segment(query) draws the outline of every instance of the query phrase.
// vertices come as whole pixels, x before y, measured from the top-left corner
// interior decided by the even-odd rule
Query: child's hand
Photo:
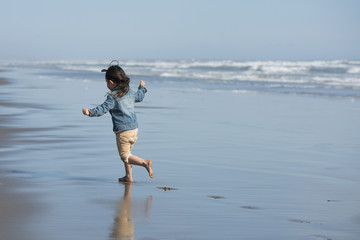
[[[82,111],[83,114],[87,116],[91,115],[90,114],[89,110],[85,108],[83,108]]]
[[[142,79],[140,82],[141,87],[142,85],[144,88],[146,84],[145,83]]]

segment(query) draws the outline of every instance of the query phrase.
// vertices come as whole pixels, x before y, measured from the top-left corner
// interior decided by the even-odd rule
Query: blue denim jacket
[[[138,125],[134,107],[135,102],[141,102],[144,98],[145,94],[148,90],[146,88],[140,85],[137,92],[130,89],[127,94],[122,97],[114,97],[117,92],[117,88],[113,89],[113,91],[107,95],[107,99],[100,105],[94,108],[89,110],[90,114],[90,117],[97,117],[103,115],[109,111],[112,117],[113,127],[113,131],[116,132],[135,129],[139,126]]]

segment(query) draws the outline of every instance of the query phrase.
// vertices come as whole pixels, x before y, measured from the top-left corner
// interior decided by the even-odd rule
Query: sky
[[[119,59],[198,59],[265,60],[360,60],[360,1],[356,0],[130,0],[63,0],[59,1],[45,0],[0,0],[0,60],[96,60]]]

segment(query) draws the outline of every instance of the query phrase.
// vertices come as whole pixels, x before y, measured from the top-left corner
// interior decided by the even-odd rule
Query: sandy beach
[[[1,81],[0,90],[0,149],[0,240],[33,239],[141,239],[276,239],[355,240],[360,238],[360,127],[360,98],[318,96],[276,93],[216,90],[177,84],[169,85],[149,77],[137,76],[132,77],[132,88],[136,88],[141,78],[146,81],[148,92],[143,102],[135,106],[139,122],[139,139],[134,148],[134,154],[153,161],[155,179],[150,179],[144,169],[134,167],[134,184],[117,183],[117,179],[124,175],[123,165],[118,157],[109,114],[100,118],[87,118],[81,114],[81,108],[95,106],[104,101],[107,90],[101,73],[88,73],[90,77],[72,72],[61,72],[49,69],[12,67],[0,73]]]
[[[28,217],[35,212],[37,207],[32,200],[34,196],[31,194],[27,194],[20,190],[26,186],[26,182],[9,176],[8,171],[4,166],[6,166],[6,157],[9,153],[3,150],[16,143],[13,140],[13,135],[20,130],[19,129],[11,128],[6,126],[11,120],[11,116],[2,113],[0,117],[0,149],[3,151],[0,151],[1,164],[0,169],[0,203],[1,207],[0,214],[0,239],[23,239],[28,236],[29,236],[29,239],[33,239],[31,235],[26,235],[30,232],[25,229],[26,222],[30,220]],[[1,99],[0,106],[9,106],[2,95]],[[10,83],[3,78],[0,78],[0,87],[6,84]]]

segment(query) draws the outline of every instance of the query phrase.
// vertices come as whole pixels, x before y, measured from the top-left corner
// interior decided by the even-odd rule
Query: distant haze
[[[83,0],[44,1],[36,0],[31,1],[20,0],[16,1],[3,1],[0,5],[0,27],[1,31],[0,50],[0,60],[43,60],[64,59],[68,60],[85,59],[222,59],[245,60],[332,60],[337,59],[360,60],[360,1],[350,0],[296,0],[292,1],[268,0],[243,1],[233,0],[191,0],[171,1],[159,0],[149,1],[141,0],[135,1],[107,0],[103,1]]]

